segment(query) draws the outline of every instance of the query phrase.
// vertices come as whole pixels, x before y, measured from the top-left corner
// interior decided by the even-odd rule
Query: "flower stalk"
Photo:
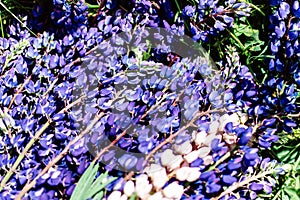
[[[33,137],[25,147],[23,151],[19,155],[17,159],[14,163],[12,167],[10,169],[6,174],[2,180],[0,184],[0,192],[4,188],[7,182],[11,177],[16,170],[19,165],[25,156],[31,148],[33,144],[37,141],[46,129],[48,128],[52,121],[52,119],[48,119],[48,121],[35,133]],[[60,111],[57,113],[64,113],[75,105],[81,102],[84,96],[82,97],[81,97],[75,101],[68,105]]]

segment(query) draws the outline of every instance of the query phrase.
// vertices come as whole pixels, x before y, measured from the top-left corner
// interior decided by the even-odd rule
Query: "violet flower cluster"
[[[270,45],[270,50],[274,56],[274,58],[269,60],[269,70],[268,75],[265,80],[263,86],[260,87],[259,92],[262,95],[261,100],[257,106],[257,113],[253,112],[255,114],[259,117],[271,117],[270,121],[277,121],[278,127],[273,126],[279,131],[284,131],[290,133],[296,128],[298,127],[297,116],[299,112],[299,105],[296,103],[298,99],[299,73],[299,34],[300,17],[299,14],[299,1],[270,1],[270,5],[272,6],[272,14],[270,17],[269,35],[271,44]],[[282,116],[283,120],[278,120],[277,116]],[[270,147],[267,143],[265,147]]]
[[[233,26],[234,21],[240,17],[249,15],[250,8],[249,4],[228,0],[222,5],[217,1],[200,1],[196,6],[186,4],[176,17],[175,2],[160,0],[157,4],[147,0],[128,1],[125,9],[120,9],[121,1],[108,0],[93,20],[88,17],[88,9],[84,1],[69,2],[64,0],[53,0],[50,13],[38,4],[33,11],[33,17],[27,24],[39,33],[39,37],[31,37],[29,32],[17,23],[9,27],[9,38],[0,38],[0,153],[0,199],[14,199],[28,187],[22,199],[69,199],[78,181],[95,156],[103,166],[97,175],[109,171],[111,176],[120,177],[105,188],[106,199],[128,199],[133,196],[143,199],[254,199],[260,194],[270,194],[275,184],[272,174],[281,172],[275,161],[262,154],[261,150],[269,147],[278,140],[278,126],[289,133],[297,124],[292,118],[285,118],[283,124],[276,116],[299,113],[299,109],[295,103],[297,96],[295,88],[298,84],[298,46],[299,4],[297,0],[290,5],[286,2],[270,1],[276,9],[271,17],[271,50],[275,57],[270,63],[270,73],[276,75],[268,77],[262,86],[257,86],[247,67],[241,64],[240,59],[234,48],[228,47],[226,60],[217,63],[222,70],[220,77],[207,77],[203,74],[211,74],[210,62],[200,66],[168,50],[171,44],[153,48],[147,44],[139,44],[139,49],[122,52],[115,56],[111,56],[110,48],[103,42],[121,33],[138,29],[142,36],[145,27],[164,28],[174,35],[189,35],[196,41],[205,42]],[[295,73],[293,83],[286,85],[287,78],[282,72]],[[279,51],[286,51],[287,64],[279,56]],[[142,171],[138,174],[128,176],[133,169]],[[101,55],[92,55],[95,49],[101,49]],[[216,90],[221,84],[224,89],[222,95]],[[115,145],[103,152],[113,140]],[[127,129],[129,124],[134,124],[137,128]],[[145,157],[133,157],[137,154],[150,155]],[[124,154],[118,155],[116,149],[121,149]],[[182,93],[175,95],[174,91],[179,89]],[[130,85],[138,85],[133,91]],[[35,179],[32,187],[27,186]],[[209,85],[218,82],[214,87]],[[183,101],[178,104],[179,97]]]

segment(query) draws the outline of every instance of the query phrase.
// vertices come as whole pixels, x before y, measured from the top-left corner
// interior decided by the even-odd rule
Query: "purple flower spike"
[[[234,183],[235,182],[237,182],[237,178],[230,175],[223,175],[222,181],[227,184],[230,185]]]
[[[220,191],[221,187],[219,184],[211,183],[213,184],[208,184],[206,187],[206,192],[210,194],[215,193]]]
[[[119,157],[118,161],[122,167],[128,170],[133,168],[137,164],[138,160],[136,157],[126,154],[124,155],[120,158]]]
[[[249,188],[254,191],[259,191],[263,189],[264,185],[259,183],[254,182],[250,184]]]
[[[280,5],[279,10],[279,14],[283,19],[287,17],[290,12],[290,8],[289,4],[285,2],[281,2]]]
[[[295,17],[300,18],[300,8],[299,4],[300,4],[298,0],[295,0],[292,6],[292,10],[293,12]]]

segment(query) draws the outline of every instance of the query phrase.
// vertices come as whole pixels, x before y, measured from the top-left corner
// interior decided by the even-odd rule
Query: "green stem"
[[[272,199],[273,200],[277,200],[280,194],[281,190],[278,190],[276,194]]]
[[[19,155],[17,159],[14,163],[13,165],[4,177],[0,185],[0,192],[4,188],[7,182],[11,177],[21,162],[32,146],[35,142],[49,126],[52,121],[50,118],[42,127],[39,131],[37,131],[33,137],[25,147],[21,154]],[[73,102],[60,111],[59,113],[63,113],[70,109],[73,106],[81,102],[83,97],[82,97],[77,100]]]
[[[47,165],[32,181],[27,183],[15,199],[17,200],[21,200],[24,195],[32,188],[34,187],[38,179],[46,173],[47,173],[47,171],[63,158],[68,152],[72,145],[76,143],[78,141],[94,127],[94,126],[104,114],[105,113],[100,113],[99,115],[94,118],[84,131],[83,131],[75,138],[70,142],[68,144],[60,153],[60,154],[50,161]]]
[[[11,101],[10,102],[9,107],[8,105],[8,109],[10,109],[14,102],[17,97],[17,96],[21,91],[22,93],[22,91],[24,88],[27,83],[28,85],[28,83],[31,79],[32,76],[31,75],[29,76],[28,77],[21,86],[15,93]]]
[[[144,162],[150,161],[148,160],[159,150],[164,146],[167,144],[172,142],[178,135],[184,131],[189,127],[198,119],[202,116],[206,115],[211,113],[220,112],[223,110],[221,109],[216,109],[214,110],[210,110],[203,112],[201,112],[195,115],[195,117],[191,120],[186,125],[182,127],[176,132],[172,134],[162,142],[158,145],[149,153],[147,155]]]
[[[227,31],[234,40],[239,44],[240,48],[242,48],[242,50],[245,50],[246,49],[244,45],[242,43],[235,35],[226,28]]]
[[[16,200],[21,200],[24,195],[32,188],[34,187],[38,179],[46,173],[47,173],[47,171],[63,158],[68,152],[72,145],[76,143],[78,141],[91,130],[98,121],[103,117],[105,113],[101,112],[100,114],[96,116],[80,134],[67,144],[67,146],[61,151],[59,155],[58,155],[50,161],[47,165],[31,182],[29,181],[23,188],[16,198]],[[81,102],[82,98],[86,97],[84,96],[81,97],[81,98],[77,100],[78,101],[76,104],[76,101],[72,103],[74,105]],[[120,91],[120,92],[116,94],[116,96],[115,101],[123,92],[124,91]],[[65,112],[66,110],[62,111]],[[68,107],[67,111],[69,109]]]
[[[88,3],[84,3],[88,6],[89,9],[98,9],[99,7],[99,5],[93,5]]]
[[[5,4],[3,4],[0,0],[0,5],[8,12],[23,26],[33,35],[36,37],[38,36],[26,26],[19,18],[6,7]]]
[[[299,156],[293,167],[293,170],[295,173],[300,162],[300,156]],[[297,146],[298,146],[298,145],[297,144]]]
[[[179,13],[181,13],[182,12],[179,4],[177,0],[175,0],[175,3],[177,7]]]
[[[267,171],[254,176],[252,176],[245,180],[240,182],[236,182],[236,183],[229,187],[218,196],[214,198],[210,199],[213,200],[217,200],[228,194],[229,194],[235,191],[235,190],[248,184],[251,183],[251,182],[264,177],[267,175],[274,173],[274,169]]]
[[[18,157],[16,161],[13,165],[13,166],[8,172],[3,179],[0,184],[0,190],[1,192],[4,186],[5,188],[5,186],[7,182],[10,178],[28,151],[34,143],[36,139],[40,138],[39,137],[48,126],[50,125],[51,119],[49,119],[46,123],[35,135],[30,142],[31,143],[28,143],[23,151]],[[65,112],[73,106],[81,102],[82,100],[85,96],[82,96],[82,97],[73,102],[60,111],[59,113],[61,113]],[[55,79],[47,91],[42,95],[45,96],[46,96],[48,92],[53,89],[55,84],[58,80],[59,79]],[[81,61],[81,60],[82,59],[78,58],[69,64],[67,65],[71,66]],[[97,46],[88,51],[86,55],[90,54],[98,48],[98,46]],[[1,4],[1,0],[0,2]]]
[[[207,171],[210,171],[214,169],[220,164],[222,163],[230,157],[231,153],[232,152],[227,152],[222,158],[217,161],[214,165],[210,167]]]
[[[226,28],[227,31],[232,38],[238,43],[240,47],[243,51],[247,51],[247,50],[240,40],[231,32]],[[259,81],[256,77],[253,69],[251,68],[253,67],[248,66],[249,70],[252,75],[254,79],[256,84],[259,84]]]
[[[44,124],[44,125],[34,136],[29,142],[26,146],[23,151],[18,157],[16,161],[15,161],[13,165],[7,173],[1,182],[0,187],[0,192],[4,188],[7,182],[11,177],[15,171],[18,166],[34,143],[48,127],[50,124],[50,122],[49,121]]]
[[[0,25],[2,38],[4,38],[5,37],[4,32],[4,30],[2,18],[2,13],[0,10]]]
[[[300,117],[300,113],[296,113],[298,114],[288,114],[287,117]]]
[[[175,0],[176,8],[177,6],[178,12],[176,14],[177,16],[182,13],[181,7],[180,6],[177,0]],[[189,27],[186,21],[187,20],[184,20],[184,24],[187,30],[189,31]]]

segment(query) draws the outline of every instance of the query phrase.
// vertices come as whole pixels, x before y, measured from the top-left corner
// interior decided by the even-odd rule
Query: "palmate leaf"
[[[298,200],[300,199],[299,191],[295,190],[297,189],[291,188],[285,188],[285,190],[284,188],[285,194],[286,192],[289,197],[289,199]]]
[[[114,178],[104,181],[107,178],[108,174],[107,172],[103,173],[94,181],[96,175],[99,168],[99,164],[94,165],[94,162],[92,162],[80,179],[71,197],[71,200],[76,200],[91,199],[98,200],[102,198],[104,193],[105,192],[101,191],[103,189],[110,183],[116,179],[117,178]]]
[[[246,36],[246,40],[243,44],[244,48],[249,50],[250,51],[261,51],[261,48],[264,44],[264,42],[259,39],[259,30],[255,29],[252,29],[252,27],[248,25],[244,24],[236,24],[234,25],[233,26],[233,34],[237,37],[239,37],[243,35]]]

